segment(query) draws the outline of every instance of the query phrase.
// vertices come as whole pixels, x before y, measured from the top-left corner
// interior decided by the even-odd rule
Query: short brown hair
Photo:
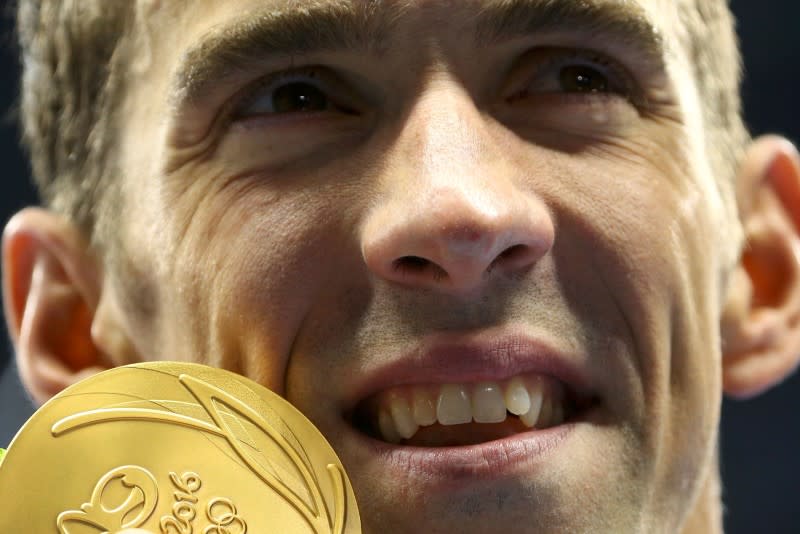
[[[18,0],[18,27],[23,63],[22,92],[22,116],[23,138],[31,157],[34,178],[44,202],[54,209],[71,217],[93,240],[97,239],[97,226],[114,187],[117,168],[114,152],[117,117],[115,113],[122,101],[127,62],[131,55],[126,49],[135,25],[136,0]],[[704,107],[704,117],[709,143],[712,168],[721,175],[720,184],[730,183],[748,135],[741,119],[739,90],[741,67],[733,20],[726,0],[681,0],[678,4],[682,23],[682,44],[694,66],[694,75]],[[721,185],[722,194],[735,211],[731,186]],[[113,221],[102,221],[102,227],[113,228]]]
[[[116,110],[122,98],[126,54],[124,44],[131,31],[136,1],[128,0],[18,0],[17,23],[22,62],[21,115],[23,141],[29,152],[34,180],[44,203],[74,220],[88,236],[95,237],[95,226],[104,199],[113,185]]]

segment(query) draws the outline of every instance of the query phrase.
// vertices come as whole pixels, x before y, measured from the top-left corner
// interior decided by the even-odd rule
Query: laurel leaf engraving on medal
[[[336,530],[335,517],[337,505],[344,507],[344,499],[338,499],[338,493],[334,499],[341,501],[330,507],[325,501],[312,468],[304,462],[303,458],[281,433],[277,431],[258,413],[245,404],[216,387],[185,374],[179,377],[180,382],[189,390],[206,410],[218,427],[222,429],[230,444],[238,454],[259,477],[300,513],[317,533],[341,532]],[[242,446],[232,433],[230,427],[221,415],[220,406],[224,406],[248,420],[271,438],[282,450],[299,472],[306,487],[313,497],[310,502],[304,500],[287,486],[284,481],[263,469],[262,464],[256,460],[251,452]]]
[[[251,472],[278,495],[301,516],[316,534],[340,534],[344,532],[347,514],[346,478],[340,465],[331,463],[325,466],[333,492],[330,500],[326,499],[317,473],[300,441],[276,413],[268,417],[216,386],[187,374],[181,374],[177,379],[199,404],[169,401],[145,401],[81,412],[64,418],[52,425],[51,432],[54,438],[87,426],[115,421],[132,420],[184,426],[222,438],[232,449],[232,459],[243,462]]]

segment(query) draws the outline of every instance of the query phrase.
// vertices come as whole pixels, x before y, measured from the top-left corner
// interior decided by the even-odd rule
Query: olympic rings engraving
[[[247,524],[239,515],[236,507],[231,500],[224,498],[216,498],[208,502],[206,510],[207,517],[212,524],[205,529],[203,534],[247,534]]]

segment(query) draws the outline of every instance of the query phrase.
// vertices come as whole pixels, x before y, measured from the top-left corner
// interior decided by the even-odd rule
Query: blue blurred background
[[[800,372],[776,389],[756,399],[744,402],[725,401],[721,439],[721,456],[726,508],[725,521],[727,534],[800,534],[800,415]],[[800,3],[796,0],[734,0],[731,5],[738,18],[746,70],[744,97],[747,122],[753,133],[779,132],[800,143]],[[36,202],[34,192],[28,181],[28,164],[19,148],[15,106],[18,100],[18,64],[10,15],[5,12],[0,24],[0,168],[4,194],[0,195],[0,215],[4,223],[17,209]],[[6,340],[0,354],[0,445],[6,447],[33,409],[17,380],[10,344]]]

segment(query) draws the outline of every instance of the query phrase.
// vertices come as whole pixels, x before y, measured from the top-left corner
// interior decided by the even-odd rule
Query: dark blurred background
[[[727,534],[799,534],[800,528],[800,372],[791,379],[767,394],[747,402],[725,401],[721,441],[722,467],[726,508],[725,522]],[[733,0],[732,5],[738,19],[746,69],[744,89],[745,112],[748,124],[755,135],[768,132],[779,132],[800,143],[800,19],[800,0]],[[0,217],[4,222],[20,207],[36,202],[34,192],[28,182],[28,166],[19,146],[15,107],[18,100],[18,64],[12,29],[13,25],[4,1],[0,0],[0,10],[4,15],[0,25],[0,140],[0,192]],[[5,355],[0,350],[0,370],[5,366],[0,379],[0,446],[7,446],[18,429],[33,410],[17,380],[10,345],[5,339]]]

